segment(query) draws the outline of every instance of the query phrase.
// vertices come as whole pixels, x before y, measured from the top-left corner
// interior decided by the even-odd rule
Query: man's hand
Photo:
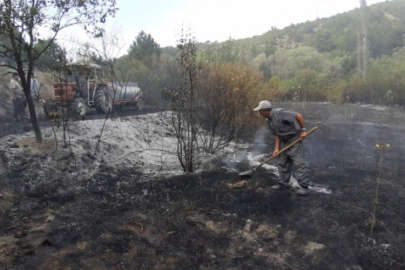
[[[300,138],[303,139],[307,136],[307,134],[306,129],[304,124],[304,120],[301,114],[299,113],[297,113],[296,116],[296,118],[298,122],[301,127],[301,131]]]
[[[276,149],[274,149],[272,156],[273,157],[275,157],[279,155],[280,151],[277,147]]]

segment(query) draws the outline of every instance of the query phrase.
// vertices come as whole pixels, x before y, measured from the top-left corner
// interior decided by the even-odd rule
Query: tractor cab
[[[100,66],[96,64],[92,63],[83,64],[79,63],[74,63],[66,66],[66,68],[63,73],[56,77],[56,82],[54,85],[54,101],[63,106],[72,106],[75,111],[79,108],[79,114],[83,116],[89,109],[94,108],[99,112],[106,113],[112,109],[112,93],[107,84],[101,79],[103,74]]]
[[[93,96],[95,92],[95,88],[100,80],[98,75],[101,69],[99,65],[93,64],[75,64],[77,63],[67,65],[64,73],[56,77],[56,81],[57,81],[54,85],[54,92],[55,100],[61,102],[72,102],[77,97],[87,98]],[[90,106],[95,105],[91,97],[88,101]]]
[[[132,107],[139,111],[142,98],[142,91],[136,82],[122,82],[114,84],[103,79],[104,75],[100,66],[93,63],[73,63],[66,66],[63,73],[54,76],[55,80],[54,87],[54,98],[48,105],[53,111],[57,111],[61,108],[67,109],[79,116],[83,119],[87,112],[94,111],[105,114],[111,111],[114,105],[120,108],[127,107]]]

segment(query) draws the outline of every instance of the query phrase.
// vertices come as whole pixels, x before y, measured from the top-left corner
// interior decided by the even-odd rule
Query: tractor
[[[124,84],[108,82],[101,79],[102,75],[100,66],[93,64],[70,64],[62,75],[56,76],[54,86],[54,99],[47,103],[45,110],[46,114],[51,117],[57,117],[61,110],[66,111],[84,119],[85,115],[92,111],[104,114],[111,112],[114,106],[132,105],[139,110],[139,103],[142,98],[142,92],[136,83],[129,82]]]

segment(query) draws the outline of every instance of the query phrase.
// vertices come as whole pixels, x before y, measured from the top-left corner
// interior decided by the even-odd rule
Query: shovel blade
[[[239,176],[243,179],[246,179],[251,177],[253,173],[253,171],[251,170],[246,170],[248,171],[244,171],[240,173],[239,172]]]

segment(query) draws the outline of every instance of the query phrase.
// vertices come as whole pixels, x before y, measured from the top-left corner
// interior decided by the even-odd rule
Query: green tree
[[[66,50],[60,46],[58,44],[56,41],[44,40],[39,39],[37,43],[34,46],[34,52],[42,52],[47,45],[49,47],[44,52],[38,59],[36,63],[36,68],[43,70],[58,70],[65,65],[67,61]]]
[[[276,43],[275,39],[271,39],[271,40],[266,42],[265,45],[265,53],[266,57],[268,57],[274,54],[277,50],[277,41]]]
[[[160,46],[153,38],[150,34],[146,34],[143,30],[137,36],[135,40],[130,47],[129,52],[129,56],[141,61],[145,65],[149,68],[152,68],[154,64],[156,64],[160,56],[161,51],[160,50]]]
[[[326,94],[323,89],[326,85],[324,76],[321,74],[312,70],[306,69],[299,69],[295,74],[295,76],[289,80],[285,82],[285,85],[288,90],[287,97],[288,99],[296,101],[321,101],[326,99]]]
[[[337,47],[336,46],[333,41],[331,33],[330,33],[326,31],[321,31],[317,33],[315,37],[316,42],[315,45],[317,49],[321,52],[328,52],[333,50]]]
[[[272,74],[271,66],[270,61],[264,61],[260,64],[259,69],[262,73],[265,79],[267,80],[271,78]]]
[[[121,70],[120,74],[127,76],[130,81],[135,80],[143,91],[143,100],[150,105],[162,105],[164,102],[161,96],[161,90],[168,74],[165,68],[167,64],[167,53],[162,54],[162,50],[159,44],[155,42],[155,41],[151,35],[141,31],[137,36],[130,48],[127,55],[121,58],[117,63],[122,66],[117,69]]]
[[[296,72],[300,69],[309,69],[318,72],[323,72],[327,73],[330,69],[333,64],[332,61],[321,54],[315,49],[311,47],[304,46],[300,46],[294,49],[279,49],[273,57],[272,65],[274,70],[273,75],[277,75],[282,79],[287,79],[293,77]]]

